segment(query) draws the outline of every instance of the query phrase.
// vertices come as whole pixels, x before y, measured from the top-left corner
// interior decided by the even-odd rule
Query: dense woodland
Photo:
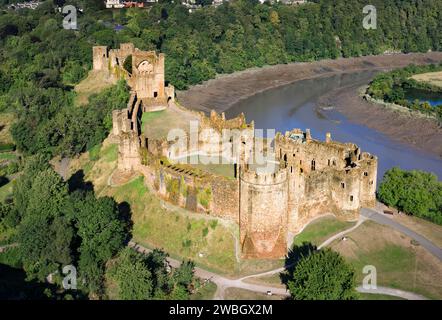
[[[16,248],[10,249],[13,253],[7,263],[23,269],[28,280],[44,283],[49,274],[53,274],[54,288],[41,297],[52,298],[84,298],[88,296],[96,298],[106,297],[106,289],[105,282],[106,266],[113,257],[117,256],[111,263],[109,270],[110,278],[114,280],[118,289],[118,297],[122,299],[187,299],[195,285],[193,274],[193,263],[186,261],[171,273],[167,271],[166,252],[155,250],[144,258],[135,253],[129,253],[125,246],[131,237],[131,226],[130,207],[126,204],[117,204],[112,198],[104,197],[96,198],[92,186],[82,180],[81,170],[68,181],[63,181],[62,177],[52,169],[47,158],[40,155],[27,157],[23,172],[14,184],[12,200],[0,205],[0,232],[14,228],[15,233],[11,241],[20,245]],[[63,277],[62,268],[68,265],[76,266],[78,274],[77,286],[79,290],[65,291],[60,289]],[[0,282],[0,296],[4,293]],[[23,298],[31,298],[36,296],[30,295]]]
[[[81,292],[90,297],[102,297],[105,284],[105,266],[111,265],[110,277],[118,284],[120,298],[188,298],[193,286],[193,264],[189,262],[170,273],[165,272],[165,253],[157,252],[145,257],[123,249],[131,232],[126,212],[111,198],[97,198],[93,191],[63,181],[48,164],[48,160],[58,155],[72,156],[88,150],[101,143],[111,128],[111,110],[126,106],[128,89],[123,81],[114,87],[91,97],[87,106],[76,106],[73,86],[84,78],[91,68],[92,45],[118,47],[121,42],[132,42],[140,49],[158,50],[167,54],[166,78],[180,90],[223,73],[229,73],[251,67],[288,62],[377,54],[387,51],[420,52],[442,49],[442,2],[430,0],[374,0],[370,2],[378,8],[378,30],[366,30],[362,28],[364,0],[329,1],[319,0],[300,6],[260,4],[253,0],[232,1],[217,8],[206,6],[192,13],[175,1],[161,1],[149,9],[103,10],[102,0],[45,1],[35,10],[6,11],[0,8],[0,113],[14,113],[16,121],[11,130],[15,147],[23,159],[7,168],[7,175],[21,171],[15,180],[12,198],[0,207],[0,231],[14,229],[14,237],[9,240],[20,242],[20,247],[9,250],[16,253],[15,265],[25,270],[28,279],[41,282],[50,273],[71,262],[79,267]],[[84,10],[78,13],[78,30],[63,30],[62,25],[63,16],[55,6],[71,3]],[[324,257],[318,254],[298,270],[302,274],[309,264]],[[142,282],[121,275],[126,273],[143,278]],[[343,276],[345,282],[353,276],[349,269]],[[300,294],[294,281],[292,287],[295,296]],[[338,257],[330,255],[331,261],[341,262]],[[1,0],[0,5],[11,1]]]
[[[434,92],[442,95],[442,88],[429,83],[417,81],[410,77],[417,74],[442,71],[442,64],[438,65],[431,64],[426,66],[419,66],[411,65],[402,69],[397,69],[390,72],[382,73],[377,75],[370,84],[367,90],[368,94],[375,99],[382,100],[387,102],[394,103],[419,112],[437,117],[439,122],[442,123],[442,105],[432,107],[428,102],[410,101],[405,97],[408,90],[415,90],[423,92]]]

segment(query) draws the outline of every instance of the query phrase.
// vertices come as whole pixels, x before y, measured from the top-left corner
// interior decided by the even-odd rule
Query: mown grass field
[[[411,239],[392,229],[375,223],[370,221],[366,221],[359,227],[348,235],[348,241],[343,241],[337,240],[331,246],[332,249],[341,253],[354,267],[356,272],[357,282],[361,285],[363,278],[367,275],[362,272],[364,266],[371,265],[376,267],[377,275],[377,285],[395,288],[417,293],[432,299],[442,299],[442,266],[439,260],[420,246],[415,244]]]
[[[425,82],[442,88],[442,71],[438,72],[433,72],[420,74],[414,75],[411,78],[417,81]]]
[[[263,293],[259,293],[239,288],[227,288],[224,293],[224,299],[227,300],[282,300],[285,298],[275,295],[270,296]]]
[[[305,227],[305,229],[299,234],[295,236],[294,241],[294,245],[300,245],[305,242],[309,242],[317,246],[332,236],[340,232],[350,228],[355,225],[356,222],[348,222],[339,220],[332,216],[326,216],[315,220]]]
[[[403,214],[399,215],[400,214],[394,214],[393,219],[419,234],[420,234],[438,246],[442,248],[442,226],[423,219],[418,217]]]
[[[373,294],[363,293],[359,293],[359,300],[405,300],[405,299],[398,297],[388,295],[380,294]]]

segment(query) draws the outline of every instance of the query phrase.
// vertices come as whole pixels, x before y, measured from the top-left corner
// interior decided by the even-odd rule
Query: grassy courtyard
[[[170,107],[165,110],[153,112],[149,112],[143,113],[142,119],[142,126],[141,130],[150,139],[154,139],[167,138],[169,133],[173,130],[179,129],[188,132],[190,127],[190,121],[194,121],[198,119],[195,115],[189,112],[180,109],[176,107]]]

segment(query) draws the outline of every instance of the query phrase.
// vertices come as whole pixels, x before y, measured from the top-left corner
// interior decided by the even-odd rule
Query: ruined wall
[[[374,207],[376,204],[376,191],[377,173],[377,169],[378,161],[376,157],[370,154],[366,153],[362,153],[361,157],[361,161],[359,162],[362,174],[359,179],[360,183],[360,201],[362,207]]]
[[[93,70],[99,71],[106,70],[107,70],[108,66],[108,56],[107,47],[105,46],[97,46],[93,47]]]
[[[292,232],[297,232],[307,223],[319,215],[326,213],[331,213],[342,220],[355,220],[358,216],[359,208],[363,206],[375,206],[377,159],[367,153],[361,154],[360,150],[356,145],[349,143],[341,143],[332,141],[331,134],[327,133],[324,142],[312,139],[309,130],[305,132],[296,129],[283,134],[277,134],[275,141],[276,156],[288,173],[288,229]]]
[[[132,131],[120,133],[119,138],[120,138],[118,150],[118,157],[117,166],[119,170],[124,171],[137,171],[141,163],[140,154],[140,144],[138,135]]]
[[[141,51],[137,49],[132,56],[132,68],[134,80],[134,89],[137,91],[139,98],[165,98],[165,93],[164,86],[165,82],[164,75],[164,54],[160,53],[158,56],[154,51]]]
[[[238,222],[239,201],[238,182],[234,180],[201,172],[185,165],[174,165],[166,163],[158,163],[155,165],[149,165],[150,169],[142,169],[143,174],[148,177],[150,184],[158,193],[162,198],[176,205],[191,211],[205,214]]]
[[[134,47],[133,43],[122,43],[119,49],[112,49],[108,51],[108,47],[100,46],[93,47],[93,52],[94,70],[102,70],[108,72],[110,77],[118,79],[125,79],[130,87],[132,88],[140,101],[144,112],[163,110],[167,107],[169,100],[174,100],[175,96],[175,91],[173,86],[165,86],[164,54],[157,55],[154,51],[142,51]],[[132,59],[132,73],[130,73],[124,68],[124,64],[127,59]]]

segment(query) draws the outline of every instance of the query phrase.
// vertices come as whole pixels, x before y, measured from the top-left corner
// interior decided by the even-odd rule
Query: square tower
[[[107,70],[108,66],[108,51],[106,46],[94,46],[93,49],[93,70]]]

